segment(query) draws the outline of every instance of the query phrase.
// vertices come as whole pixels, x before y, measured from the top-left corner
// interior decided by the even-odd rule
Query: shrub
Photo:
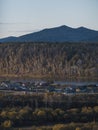
[[[95,112],[98,113],[98,106],[95,106],[94,109]]]
[[[58,124],[54,126],[53,129],[54,130],[68,130],[68,127],[62,124]]]
[[[5,122],[4,120],[3,127],[6,128],[11,128],[12,126],[12,121],[8,120],[6,120]]]
[[[78,127],[74,130],[80,130],[82,129]]]

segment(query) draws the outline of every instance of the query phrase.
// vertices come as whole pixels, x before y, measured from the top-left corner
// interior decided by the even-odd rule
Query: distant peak
[[[59,27],[64,27],[64,28],[69,26],[63,25]]]
[[[58,28],[71,28],[71,27],[64,25],[63,25]]]
[[[77,30],[86,31],[84,30],[89,31],[95,31],[97,30],[93,30],[86,27],[81,26],[81,27],[76,28]]]
[[[65,30],[71,30],[72,28],[68,26],[64,25],[60,26],[53,29]]]
[[[81,26],[81,27],[76,28],[78,29],[87,29],[85,27]]]
[[[65,25],[61,25],[61,26],[50,28],[46,28],[40,31],[45,31],[58,29],[59,30],[67,30],[72,29],[72,28]]]

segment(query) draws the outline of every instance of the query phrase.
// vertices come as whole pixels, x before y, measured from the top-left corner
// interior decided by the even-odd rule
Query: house
[[[74,87],[67,87],[64,89],[64,93],[67,94],[71,93],[75,93],[76,91]]]

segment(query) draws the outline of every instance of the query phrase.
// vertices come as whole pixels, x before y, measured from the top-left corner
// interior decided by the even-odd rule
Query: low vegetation
[[[35,129],[33,130],[90,130],[98,128],[98,101],[97,103],[98,96],[97,94],[92,96],[90,95],[73,95],[72,98],[70,94],[70,98],[72,99],[68,100],[68,95],[57,94],[49,93],[50,94],[40,95],[0,95],[0,126],[2,130],[5,128],[6,129],[27,130],[26,129],[26,127],[31,130]],[[52,97],[50,98],[52,102],[49,105],[49,99],[50,95]],[[47,95],[47,99],[46,101],[46,97]],[[78,103],[77,101],[77,97],[78,99]],[[55,99],[54,97],[55,94]],[[77,102],[77,104],[75,103],[76,102]],[[63,101],[62,99],[63,97]]]

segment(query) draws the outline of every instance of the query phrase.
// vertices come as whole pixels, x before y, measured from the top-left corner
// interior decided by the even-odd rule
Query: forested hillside
[[[0,44],[0,76],[17,76],[39,78],[44,78],[42,77],[51,78],[59,78],[63,79],[68,78],[80,78],[84,77],[89,78],[98,78],[98,43],[2,43],[4,44]]]

